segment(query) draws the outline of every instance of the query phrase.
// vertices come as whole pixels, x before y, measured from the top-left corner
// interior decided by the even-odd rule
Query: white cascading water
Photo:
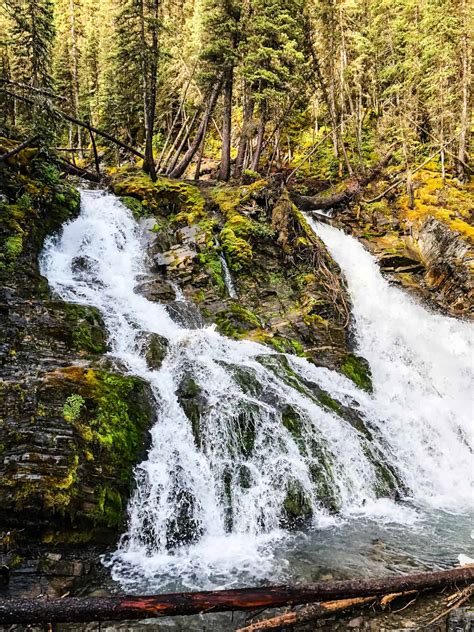
[[[288,499],[301,498],[316,527],[335,521],[329,506],[341,516],[364,514],[404,521],[409,510],[386,496],[404,496],[417,506],[426,503],[462,512],[469,508],[472,497],[470,414],[472,410],[472,326],[430,313],[384,280],[372,258],[357,241],[333,228],[310,221],[345,273],[352,299],[359,353],[370,361],[375,393],[368,395],[343,376],[293,356],[284,356],[256,343],[230,340],[218,334],[213,327],[188,329],[173,322],[165,306],[150,301],[133,290],[147,270],[141,231],[129,210],[112,195],[88,191],[82,193],[82,214],[46,243],[40,265],[53,290],[66,301],[92,305],[101,310],[108,332],[112,355],[120,359],[131,372],[149,382],[156,396],[156,422],[151,431],[152,444],[146,459],[136,467],[136,490],[129,504],[129,526],[112,561],[114,577],[130,585],[139,577],[162,577],[161,585],[178,575],[185,587],[231,584],[236,569],[253,579],[274,575],[272,543],[287,536],[284,527]],[[143,339],[150,331],[168,338],[168,351],[160,370],[151,370],[146,363]],[[363,431],[320,402],[317,387],[358,414]],[[179,391],[188,382],[201,403],[198,421],[191,421],[180,403]],[[293,417],[293,427],[284,421],[289,409]]]
[[[231,273],[227,264],[226,258],[222,254],[220,258],[223,273],[224,283],[228,294],[230,298],[236,298],[237,296]]]

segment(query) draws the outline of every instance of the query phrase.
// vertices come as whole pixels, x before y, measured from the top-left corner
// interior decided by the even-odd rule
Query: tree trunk
[[[170,171],[169,176],[173,178],[178,178],[183,175],[199,148],[205,131],[207,128],[218,98],[222,85],[222,77],[220,77],[213,86],[206,109],[195,137],[180,163]]]
[[[263,107],[261,114],[257,135],[257,139],[254,156],[252,161],[251,168],[253,171],[258,172],[258,168],[262,151],[263,146],[263,142],[265,131],[266,122],[265,111]]]
[[[154,182],[156,179],[156,172],[153,153],[153,140],[155,113],[156,106],[157,72],[158,38],[157,32],[158,22],[159,0],[154,0],[153,5],[153,13],[151,21],[151,46],[148,57],[146,53],[145,13],[144,0],[140,1],[140,25],[142,40],[142,80],[145,134],[145,155],[143,165],[143,171],[149,175]]]
[[[1,155],[0,156],[0,162],[6,161],[8,159],[14,156],[20,152],[24,149],[31,146],[39,140],[39,136],[33,136],[22,143],[13,149]]]
[[[164,170],[167,175],[174,169],[183,150],[188,140],[199,112],[200,108],[195,111],[195,112],[189,126],[187,125],[187,121],[184,121],[179,133],[168,155],[165,160],[164,165]],[[182,132],[185,134],[182,137],[171,161],[168,166],[169,159],[180,137]]]
[[[460,125],[461,129],[459,140],[457,162],[457,175],[462,181],[466,181],[469,177],[469,170],[466,170],[465,166],[469,161],[468,152],[470,120],[470,100],[471,60],[470,47],[468,42],[467,27],[466,3],[463,1],[463,14],[465,23],[461,46],[462,78],[462,104]]]
[[[92,132],[89,127],[89,133],[93,150],[94,159],[96,171],[98,176],[100,176],[100,166],[97,148],[94,136]]]
[[[79,83],[78,60],[78,53],[76,27],[75,5],[74,0],[69,0],[71,43],[72,81],[71,85],[72,89],[74,110],[74,114],[78,119],[80,114],[79,105]],[[80,157],[83,158],[81,129],[78,125],[77,130],[78,147],[80,151]]]
[[[314,603],[334,599],[354,598],[415,590],[437,589],[451,584],[472,583],[474,579],[474,564],[450,570],[377,578],[335,581],[322,581],[310,584],[293,586],[274,586],[188,593],[181,593],[136,597],[69,597],[57,599],[42,598],[30,599],[17,598],[0,600],[0,624],[30,623],[85,622],[111,620],[134,620],[166,616],[189,615],[207,612],[219,612],[265,608]]]
[[[226,71],[224,82],[224,99],[223,112],[222,147],[221,162],[218,177],[219,180],[228,181],[230,177],[231,144],[232,124],[232,104],[233,82],[233,68],[229,67]]]
[[[236,160],[234,165],[233,176],[235,179],[240,180],[242,176],[243,167],[248,144],[249,134],[249,128],[252,119],[254,106],[253,101],[249,96],[244,95],[243,119],[242,124],[242,128]]]
[[[198,156],[197,160],[196,165],[194,180],[199,181],[201,169],[201,166],[205,148],[206,137],[208,129],[209,122],[208,120],[206,128],[204,131],[202,140],[201,145],[198,152]]]

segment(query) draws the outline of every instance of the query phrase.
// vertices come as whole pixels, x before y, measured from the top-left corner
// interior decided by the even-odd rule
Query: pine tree
[[[50,88],[52,84],[51,75],[51,51],[54,34],[53,17],[53,5],[52,0],[6,0],[5,6],[11,21],[10,39],[14,57],[14,62],[12,73],[16,80],[29,84],[37,88]]]
[[[246,34],[240,51],[242,58],[242,74],[247,86],[252,104],[247,111],[256,110],[259,118],[257,129],[256,143],[253,154],[251,168],[257,171],[262,150],[266,126],[272,112],[278,112],[296,87],[301,90],[305,67],[305,54],[304,33],[302,16],[306,3],[302,0],[254,0],[250,3],[246,26]]]
[[[202,32],[202,50],[200,55],[201,67],[200,79],[206,90],[222,78],[224,101],[223,105],[222,150],[219,179],[228,180],[230,176],[230,164],[232,121],[232,102],[234,79],[234,70],[237,60],[237,50],[241,34],[240,25],[242,2],[235,0],[204,0],[201,9],[203,17],[201,28]]]

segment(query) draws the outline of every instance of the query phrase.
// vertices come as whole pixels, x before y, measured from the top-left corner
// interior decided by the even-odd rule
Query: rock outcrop
[[[79,212],[79,193],[61,178],[58,169],[36,149],[26,149],[0,167],[0,404],[0,532],[9,533],[9,541],[78,543],[109,540],[123,524],[124,511],[133,480],[132,469],[143,452],[152,420],[151,400],[146,385],[137,378],[122,375],[103,355],[107,350],[106,335],[100,314],[94,308],[64,303],[54,298],[39,271],[38,258],[45,237],[53,233]],[[0,139],[0,153],[14,144],[6,139]],[[155,349],[152,361],[159,360]]]
[[[155,183],[131,170],[124,169],[114,174],[112,188],[142,221],[147,237],[149,260],[149,275],[138,287],[149,299],[167,303],[174,316],[179,304],[170,299],[170,289],[179,287],[189,301],[197,306],[204,323],[214,323],[223,334],[237,339],[245,338],[264,343],[281,352],[301,355],[320,365],[344,370],[351,352],[349,298],[337,266],[323,245],[306,224],[304,217],[277,184],[262,180],[243,186],[200,186],[161,178]],[[229,294],[224,266],[228,266],[236,293],[235,298]],[[195,313],[182,315],[184,319],[200,318]]]
[[[474,318],[474,228],[472,224],[474,209],[474,194],[472,183],[462,184],[450,176],[443,182],[441,175],[434,167],[430,170],[429,166],[417,173],[414,180],[415,188],[413,209],[409,207],[407,195],[396,191],[390,193],[385,199],[372,203],[362,202],[357,206],[338,211],[330,221],[359,238],[378,260],[383,272],[396,283],[414,293],[432,308],[456,317]],[[388,180],[381,180],[365,196],[375,196],[389,186]]]

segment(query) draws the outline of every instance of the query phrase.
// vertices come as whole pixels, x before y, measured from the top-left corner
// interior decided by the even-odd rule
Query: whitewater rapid
[[[151,431],[151,446],[146,459],[135,468],[136,489],[130,501],[128,527],[111,562],[114,576],[125,584],[132,584],[139,577],[154,577],[156,586],[179,574],[185,587],[229,585],[237,568],[243,576],[254,579],[275,575],[274,544],[291,536],[284,526],[284,509],[290,491],[304,498],[311,511],[314,528],[321,528],[340,520],[328,509],[327,494],[341,519],[356,515],[370,515],[386,521],[410,522],[416,519],[416,506],[430,505],[464,513],[472,504],[472,416],[473,352],[472,325],[430,313],[382,277],[373,259],[358,242],[333,228],[308,219],[344,272],[352,301],[358,352],[370,362],[375,390],[371,396],[338,373],[314,366],[302,358],[282,355],[254,342],[228,340],[210,327],[183,327],[174,321],[164,305],[151,302],[134,290],[147,273],[144,233],[127,208],[113,195],[90,191],[82,193],[81,214],[46,242],[41,261],[42,272],[62,300],[95,306],[101,311],[109,336],[110,354],[151,385],[156,401],[156,422]],[[323,389],[340,403],[356,410],[371,433],[366,435],[315,399],[311,383]],[[182,384],[191,380],[203,403],[197,433],[181,404],[178,394]],[[160,370],[150,370],[145,359],[145,339],[152,332],[168,339],[168,351]],[[282,422],[289,405],[299,420],[298,437]],[[393,490],[408,502],[395,503]],[[231,278],[226,285],[234,291]]]

